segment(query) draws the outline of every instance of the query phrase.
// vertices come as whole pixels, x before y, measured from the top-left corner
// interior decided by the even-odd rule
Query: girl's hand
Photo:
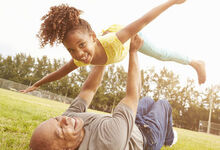
[[[140,49],[143,44],[143,40],[141,39],[139,35],[135,35],[135,36],[131,38],[130,47],[130,54],[132,52],[136,52]]]
[[[27,93],[35,90],[39,87],[33,86],[29,87],[28,88],[24,90],[20,90],[20,92],[25,93]]]
[[[185,2],[187,0],[170,0],[172,1],[176,4],[181,4]]]

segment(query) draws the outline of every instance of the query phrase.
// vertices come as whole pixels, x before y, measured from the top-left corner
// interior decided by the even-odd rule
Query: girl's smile
[[[95,51],[95,47],[96,43],[94,37],[90,34],[89,33],[79,29],[77,30],[68,32],[66,37],[63,43],[67,50],[68,50],[72,57],[73,58],[79,61],[83,62],[87,64],[90,64],[93,58]]]

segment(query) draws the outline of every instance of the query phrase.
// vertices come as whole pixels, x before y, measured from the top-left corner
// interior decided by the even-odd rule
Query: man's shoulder
[[[87,110],[87,106],[88,108],[86,101],[79,97],[76,97],[70,105],[69,107],[63,115],[69,116],[66,114],[75,113],[79,113],[86,112]]]
[[[91,143],[92,144],[88,146],[90,147],[94,147],[94,149],[99,149],[101,148],[106,150],[119,149],[125,149],[130,140],[130,139],[132,132],[133,126],[135,125],[134,120],[135,119],[133,114],[129,107],[122,103],[115,108],[115,109],[112,115],[111,114],[107,115],[100,115],[93,118],[90,118],[91,123],[90,121],[85,127],[88,139],[87,143]],[[97,141],[94,143],[92,142]]]

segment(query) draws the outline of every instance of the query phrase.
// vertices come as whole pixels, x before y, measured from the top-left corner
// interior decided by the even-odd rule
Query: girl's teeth
[[[82,60],[86,60],[86,59],[88,55],[87,52],[83,58],[82,56]]]

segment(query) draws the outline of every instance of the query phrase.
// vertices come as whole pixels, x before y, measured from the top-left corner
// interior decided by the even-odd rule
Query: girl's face
[[[67,35],[63,43],[66,48],[69,52],[72,57],[73,58],[84,63],[89,64],[90,64],[92,60],[94,55],[96,42],[96,38],[95,34],[91,34],[85,31],[78,29],[74,31],[70,31]]]

